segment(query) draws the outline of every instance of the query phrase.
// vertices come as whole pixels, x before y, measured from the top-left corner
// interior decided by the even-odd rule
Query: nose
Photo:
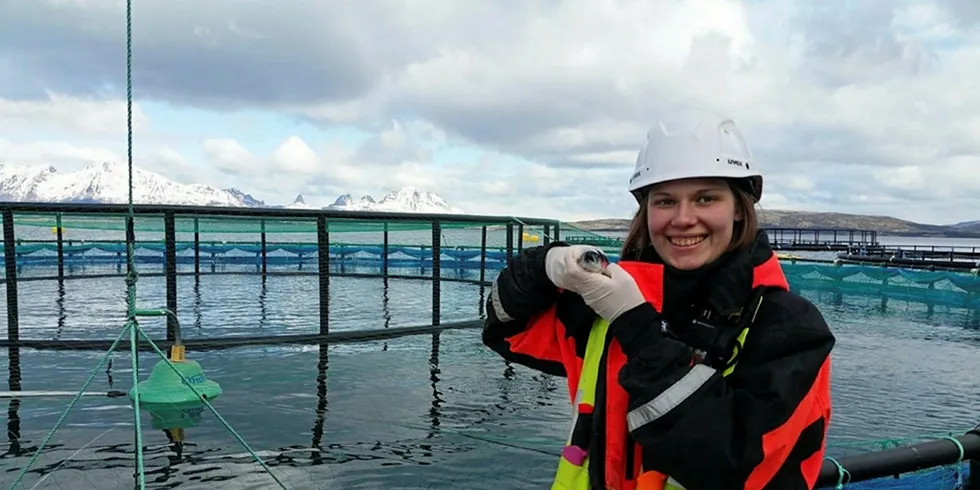
[[[675,213],[671,221],[672,224],[677,227],[690,227],[697,223],[697,218],[693,204],[685,201],[678,204],[675,208]]]

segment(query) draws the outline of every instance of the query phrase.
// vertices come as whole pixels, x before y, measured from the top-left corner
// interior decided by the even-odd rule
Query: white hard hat
[[[715,177],[744,180],[746,187],[757,201],[762,197],[762,175],[756,168],[751,153],[740,131],[731,119],[710,112],[688,111],[675,115],[670,122],[662,120],[648,132],[646,142],[639,152],[633,173],[629,181],[629,190],[639,201],[646,187],[659,183],[678,179]]]

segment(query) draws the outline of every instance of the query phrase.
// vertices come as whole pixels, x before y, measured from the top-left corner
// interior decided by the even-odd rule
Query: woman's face
[[[693,270],[710,263],[719,258],[728,248],[732,240],[734,223],[742,218],[737,211],[735,196],[728,184],[722,179],[705,178],[701,179],[683,179],[658,184],[652,188],[647,200],[648,224],[651,242],[658,253],[668,265],[681,270]]]

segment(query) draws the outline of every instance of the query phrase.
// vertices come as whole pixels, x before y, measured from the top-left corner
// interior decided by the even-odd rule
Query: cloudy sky
[[[980,4],[974,0],[923,2],[891,0],[463,0],[248,0],[140,0],[134,3],[133,77],[136,165],[180,182],[240,188],[267,202],[287,204],[300,192],[313,205],[328,205],[341,193],[376,195],[408,185],[437,193],[466,212],[578,219],[628,215],[636,208],[625,187],[646,129],[665,110],[696,106],[724,112],[739,122],[767,179],[763,208],[876,213],[937,224],[980,218]],[[123,0],[0,0],[0,162],[54,165],[62,172],[103,160],[125,162],[125,13]]]

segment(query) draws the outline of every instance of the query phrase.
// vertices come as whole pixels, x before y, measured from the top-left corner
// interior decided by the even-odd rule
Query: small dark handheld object
[[[606,267],[609,265],[609,261],[607,257],[601,250],[593,249],[584,252],[578,261],[581,267],[589,272],[606,274]]]

